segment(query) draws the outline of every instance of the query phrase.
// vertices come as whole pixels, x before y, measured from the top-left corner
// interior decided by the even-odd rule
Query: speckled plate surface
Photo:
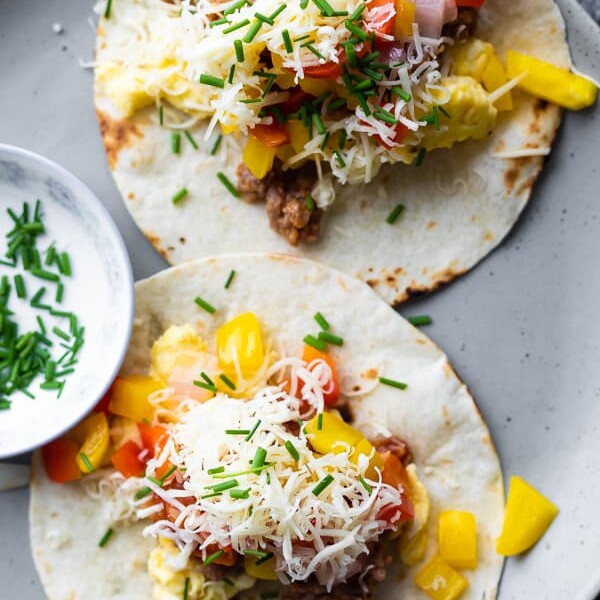
[[[600,175],[598,168],[600,106],[590,111],[566,116],[551,158],[529,207],[505,244],[470,274],[438,294],[404,307],[404,314],[429,313],[436,323],[425,332],[442,346],[475,395],[492,430],[507,477],[514,472],[527,478],[560,506],[562,512],[540,544],[526,556],[507,561],[499,600],[520,600],[524,598],[589,600],[600,587],[600,460],[600,322],[597,307],[600,295],[598,194]],[[166,266],[133,224],[118,195],[107,168],[92,103],[92,76],[80,67],[77,59],[91,60],[95,34],[87,22],[94,2],[65,0],[21,2],[0,0],[0,75],[4,84],[0,100],[0,140],[50,155],[86,181],[106,204],[126,239],[137,279],[153,273]],[[0,493],[0,554],[1,598],[39,600],[43,598],[30,555],[27,526],[27,489]],[[574,0],[559,0],[567,22],[574,61],[580,69],[600,79],[600,38],[597,27]],[[64,33],[53,34],[52,23],[61,22]]]

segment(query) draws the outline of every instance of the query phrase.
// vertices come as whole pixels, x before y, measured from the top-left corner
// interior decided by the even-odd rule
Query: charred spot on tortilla
[[[118,119],[96,108],[97,117],[110,168],[114,169],[118,161],[119,154],[122,150],[131,146],[135,143],[136,138],[142,138],[143,134],[132,121],[124,119]]]
[[[169,263],[169,253],[175,249],[172,247],[164,248],[161,243],[159,236],[152,231],[144,231],[145,237],[149,240],[152,245],[165,260]]]

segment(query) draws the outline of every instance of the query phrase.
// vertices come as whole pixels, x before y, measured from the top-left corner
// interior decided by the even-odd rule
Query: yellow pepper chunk
[[[114,414],[132,419],[134,421],[139,422],[145,419],[151,420],[154,413],[154,409],[148,400],[148,396],[152,393],[164,387],[163,383],[150,377],[139,375],[132,375],[124,377],[117,377],[112,387],[109,405],[109,411]]]
[[[482,81],[486,90],[491,93],[505,85],[508,81],[503,65],[494,54],[489,60],[487,65],[482,74]],[[508,92],[495,101],[494,105],[498,111],[509,111],[513,109],[512,93]]]
[[[533,546],[543,535],[559,512],[556,506],[522,478],[517,476],[511,477],[502,531],[497,541],[497,553],[506,556],[511,556],[525,551]]]
[[[570,110],[580,110],[594,104],[597,98],[598,90],[594,83],[583,77],[528,55],[513,51],[507,51],[507,72],[510,80],[526,73],[518,85],[532,95],[541,98]]]
[[[396,15],[394,23],[394,33],[396,38],[404,38],[412,36],[412,26],[415,21],[416,11],[415,3],[411,0],[395,0],[396,11]]]
[[[322,415],[322,428],[318,430],[318,422],[319,418],[315,417],[306,423],[305,428],[308,438],[313,449],[317,452],[321,454],[333,453],[337,454],[347,451],[349,446],[352,451],[364,438],[362,433],[350,425],[344,422],[340,417],[333,413],[325,412]]]
[[[79,468],[83,473],[88,473],[100,466],[109,446],[109,429],[107,419],[105,413],[94,413],[86,418],[84,421],[73,430],[72,435],[77,438],[82,435],[86,435],[77,456],[76,461]],[[90,464],[92,469],[88,468]]]
[[[293,148],[296,153],[302,152],[309,140],[309,136],[307,128],[298,120],[290,120],[286,122],[286,129],[290,138],[290,142]]]
[[[276,154],[277,149],[273,147],[269,147],[265,145],[255,136],[249,134],[248,140],[243,152],[243,162],[254,176],[259,179],[263,178],[271,171]]]
[[[217,352],[219,365],[228,375],[236,376],[236,360],[243,377],[254,374],[263,363],[265,355],[260,325],[255,313],[245,313],[236,317],[219,328],[216,335],[217,341]]]
[[[473,569],[477,567],[477,534],[476,519],[473,513],[455,510],[446,510],[439,513],[438,526],[438,539],[440,555],[444,561],[453,567],[461,569]]]
[[[336,83],[335,79],[327,80],[329,79],[322,79],[307,77],[299,80],[299,84],[302,90],[316,97],[318,97],[327,92],[331,91],[333,92],[336,88]]]
[[[378,479],[376,468],[383,469],[383,460],[381,456],[374,448],[370,442],[365,437],[356,444],[354,451],[350,458],[353,463],[358,464],[360,456],[363,455],[370,457],[368,469],[365,471],[365,475],[370,479]]]
[[[252,556],[244,556],[244,567],[245,571],[248,575],[257,579],[273,581],[277,581],[278,577],[275,571],[275,562],[274,558],[271,558],[265,562],[257,565],[257,558]]]
[[[468,582],[465,578],[446,563],[443,560],[439,555],[435,555],[417,574],[415,580],[415,584],[422,589],[434,600],[455,600],[459,598],[468,586]]]

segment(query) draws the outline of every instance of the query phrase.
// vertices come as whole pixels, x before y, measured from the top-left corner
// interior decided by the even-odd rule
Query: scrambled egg
[[[151,350],[151,365],[150,376],[167,381],[177,365],[195,363],[200,355],[206,352],[207,348],[206,344],[189,323],[181,326],[171,326],[154,343]]]
[[[452,68],[453,75],[473,77],[477,82],[482,82],[483,74],[491,59],[496,55],[492,45],[481,40],[473,38],[452,48],[451,52]]]
[[[440,113],[440,122],[443,127],[438,131],[434,126],[430,126],[425,129],[422,144],[428,151],[439,148],[450,148],[453,144],[470,139],[482,139],[488,136],[495,126],[498,111],[494,105],[490,102],[488,94],[476,80],[468,76],[451,76],[443,79],[440,83],[450,92],[450,98],[444,109],[450,114],[451,118],[447,118]]]
[[[180,571],[174,570],[167,561],[169,555],[175,557],[177,553],[173,545],[169,540],[161,539],[158,547],[152,551],[148,560],[148,570],[154,584],[152,600],[182,600],[186,577],[189,581],[188,586],[188,600],[220,600],[232,598],[241,591],[252,588],[255,582],[253,578],[243,574],[228,578],[232,585],[223,581],[210,581],[205,578],[200,570],[191,565]]]

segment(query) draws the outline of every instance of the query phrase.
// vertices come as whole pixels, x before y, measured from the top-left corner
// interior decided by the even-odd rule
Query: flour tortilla
[[[396,165],[387,167],[368,185],[343,187],[325,217],[320,240],[315,244],[302,244],[295,249],[270,228],[264,204],[249,205],[232,197],[215,176],[217,171],[224,171],[232,181],[236,181],[235,169],[241,161],[241,144],[230,135],[214,157],[209,154],[216,135],[204,142],[205,123],[190,130],[201,146],[199,152],[184,143],[181,157],[170,152],[169,132],[159,126],[156,108],[150,108],[124,120],[104,92],[102,82],[95,81],[95,103],[109,163],[122,197],[142,231],[170,264],[180,264],[193,259],[221,253],[271,251],[307,257],[321,261],[366,281],[391,304],[398,304],[413,296],[434,290],[469,270],[501,242],[518,218],[528,200],[545,159],[541,156],[506,160],[493,157],[494,152],[551,147],[561,116],[560,109],[515,90],[515,111],[500,114],[497,129],[488,140],[457,144],[454,149],[436,151],[428,155],[422,167]],[[562,16],[553,0],[486,0],[475,35],[492,42],[502,59],[507,49],[518,50],[567,68],[571,65]],[[110,19],[99,22],[96,55],[101,61],[108,48],[112,51],[133,34],[122,23],[133,15],[145,14],[143,1],[121,0],[113,8]],[[394,227],[384,220],[399,202],[406,208]],[[190,192],[185,201],[174,207],[169,200],[184,185]]]
[[[438,512],[443,509],[459,509],[474,512],[478,523],[479,568],[464,574],[471,584],[463,600],[494,599],[503,562],[495,551],[495,540],[501,529],[503,510],[503,481],[498,458],[483,418],[464,384],[458,378],[440,349],[378,298],[368,286],[339,272],[310,261],[275,255],[232,255],[191,263],[168,270],[137,285],[134,332],[122,373],[147,373],[152,343],[171,325],[191,323],[214,351],[215,330],[232,317],[250,310],[257,314],[266,336],[277,336],[292,354],[301,355],[303,336],[317,327],[312,317],[319,309],[344,338],[344,347],[331,349],[339,366],[357,375],[359,386],[369,385],[379,375],[406,381],[409,387],[404,391],[380,384],[372,392],[352,399],[349,406],[356,425],[368,435],[382,427],[406,440],[411,447],[418,472],[431,497],[427,558],[435,552]],[[100,550],[96,544],[110,524],[102,520],[102,505],[86,496],[79,484],[57,485],[47,481],[39,456],[35,459],[31,495],[31,538],[35,561],[50,600],[123,598],[129,600],[150,598],[151,583],[143,565],[151,543],[141,537],[139,525],[129,529],[117,524],[110,546]],[[427,598],[412,583],[415,567],[401,580],[391,573],[380,597],[391,600]],[[213,316],[195,306],[194,297],[201,296],[218,309]],[[230,288],[225,291],[224,284],[233,268],[237,272]]]

